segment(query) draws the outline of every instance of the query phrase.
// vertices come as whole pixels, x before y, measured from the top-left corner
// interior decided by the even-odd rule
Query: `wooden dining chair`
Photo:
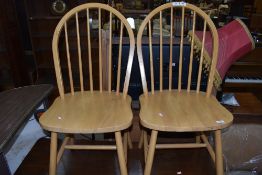
[[[143,93],[140,97],[141,110],[140,111],[140,122],[143,127],[140,145],[144,145],[145,165],[144,175],[149,175],[152,167],[155,149],[190,148],[199,148],[206,147],[216,165],[216,171],[217,175],[223,175],[223,164],[221,138],[221,130],[232,123],[233,117],[216,99],[212,93],[214,77],[216,67],[218,51],[218,34],[215,26],[207,14],[197,7],[188,3],[182,2],[174,2],[162,5],[152,11],[143,21],[139,29],[137,37],[137,51],[143,88]],[[195,143],[183,143],[157,144],[158,132],[192,132],[197,134]],[[189,42],[184,31],[184,14],[191,15],[193,37],[196,29],[204,31],[202,41],[203,45],[199,54],[195,53],[194,44],[194,36]],[[206,35],[206,31],[210,31],[213,39],[212,57],[212,63],[207,67],[203,63],[203,55],[205,51],[204,44]],[[162,23],[164,17],[170,18],[170,37],[166,38],[162,37],[162,32],[163,28]],[[159,28],[160,32],[159,36],[152,37],[152,22],[155,18],[159,18],[160,24]],[[215,152],[209,141],[206,132],[214,132],[215,144]],[[175,14],[181,16],[180,23],[174,23],[173,17]],[[174,36],[174,28],[181,26],[180,35]],[[207,78],[207,87],[200,85],[205,75]],[[148,30],[148,39],[142,34],[146,27]],[[151,131],[150,140],[148,144],[148,135],[146,130]],[[156,54],[157,47],[160,54]],[[155,42],[157,37],[159,42]],[[186,50],[186,46],[191,49]]]
[[[60,96],[56,98],[53,103],[40,119],[41,126],[46,130],[51,131],[50,156],[50,164],[49,175],[55,175],[57,165],[62,156],[65,149],[102,150],[117,150],[121,174],[124,175],[128,174],[126,165],[128,140],[130,148],[132,146],[128,137],[128,129],[132,122],[131,98],[127,95],[135,46],[134,34],[125,17],[116,10],[108,5],[97,3],[87,3],[74,8],[64,15],[58,24],[54,32],[52,44],[53,57],[58,89]],[[76,145],[72,139],[74,134],[96,134],[98,133],[114,133],[116,144],[102,145]],[[112,40],[117,39],[119,44],[118,51],[116,74],[113,73],[112,64]],[[129,55],[122,55],[122,42],[124,33],[128,36],[129,50]],[[120,32],[112,34],[113,27],[112,22],[113,16],[120,26]],[[65,134],[65,137],[58,152],[57,149],[57,143],[58,133]],[[102,24],[109,24],[107,37],[103,38],[102,31]],[[104,40],[108,40],[109,45],[101,47]],[[91,22],[98,21],[97,27],[92,27]],[[98,48],[96,51],[92,48]],[[106,59],[103,55],[107,55]]]

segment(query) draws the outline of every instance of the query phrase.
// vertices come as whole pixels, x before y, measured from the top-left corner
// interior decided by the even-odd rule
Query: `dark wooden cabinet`
[[[79,5],[88,2],[92,2],[89,0],[63,0],[66,6],[66,10],[62,13],[55,13],[52,7],[56,0],[24,0],[27,16],[28,27],[32,46],[33,55],[36,62],[37,70],[36,84],[46,83],[50,83],[56,85],[56,80],[53,62],[52,47],[52,41],[53,35],[55,28],[59,21],[66,12],[75,7]],[[77,77],[78,71],[78,61],[76,35],[76,30],[71,30],[69,25],[69,40],[71,44],[70,46],[72,54],[71,57],[73,72]],[[65,44],[61,41],[61,55],[62,62],[61,60],[62,73],[63,71],[66,78],[67,74],[67,70],[66,55]],[[93,67],[96,68],[98,63],[96,57],[98,51],[98,47],[95,40],[92,44],[92,56],[94,56]],[[80,19],[80,32],[81,40],[85,43],[87,35],[86,29],[85,22],[81,23],[81,16]],[[88,66],[87,62],[87,47],[88,46],[84,45],[82,51],[83,65],[83,69]],[[72,29],[75,28],[75,23],[71,23]],[[61,32],[61,40],[65,40],[63,35]],[[94,79],[99,77],[94,75]],[[77,83],[76,81],[76,86],[78,86]],[[100,2],[99,0],[95,2]],[[95,83],[95,88],[97,86]],[[85,76],[86,78],[89,76]]]
[[[24,55],[22,42],[21,35],[21,30],[18,19],[17,14],[17,9],[16,5],[15,0],[5,1],[1,0],[0,13],[0,91],[30,84],[28,69],[25,59]]]
[[[129,89],[128,93],[132,98],[134,100],[139,100],[139,96],[143,93],[139,66],[137,54],[135,50],[134,58],[130,80]],[[159,67],[160,63],[160,54],[159,37],[152,37],[153,42],[152,46],[153,50],[153,59],[155,67],[154,68],[154,83],[155,89],[159,89],[160,85],[160,71]],[[168,38],[163,40],[163,88],[168,90],[169,83],[168,85],[169,79],[169,48],[170,50]],[[185,38],[184,43],[185,45],[183,49],[183,57],[182,80],[182,88],[187,88],[188,70],[190,54],[190,44]],[[172,87],[177,88],[178,84],[178,74],[180,47],[179,43],[174,41],[172,42],[176,44],[173,45],[173,59],[172,70],[173,74],[172,83],[173,81]],[[150,77],[149,56],[149,51],[148,38],[143,36],[142,45],[142,50],[144,62],[144,65],[147,77],[146,76],[147,81],[147,85],[149,90],[151,89]],[[195,59],[193,61],[193,67],[192,78],[191,89],[196,89],[198,69],[199,60]],[[113,44],[113,71],[115,77],[117,72],[116,70],[118,49],[118,44]],[[123,67],[127,62],[129,48],[128,44],[124,44],[122,50],[122,57]],[[204,73],[201,79],[201,90],[204,91],[207,86],[207,80],[208,78],[206,73]],[[122,78],[120,84],[123,85],[124,83],[124,78]],[[124,68],[122,68],[122,72],[126,72]],[[114,81],[113,85],[117,83]]]

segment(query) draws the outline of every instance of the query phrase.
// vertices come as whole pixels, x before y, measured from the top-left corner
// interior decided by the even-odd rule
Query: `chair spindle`
[[[76,13],[75,16],[76,20],[77,40],[78,53],[79,65],[79,70],[80,80],[80,84],[81,92],[85,91],[84,90],[83,81],[83,74],[82,65],[81,50],[80,38],[79,29],[78,13]]]
[[[98,33],[99,31],[99,87],[101,93],[103,90],[103,83],[102,68],[102,44],[101,29],[101,8],[99,8],[98,11],[99,28]]]
[[[160,74],[159,72],[160,80],[160,91],[164,90],[163,89],[163,43],[162,28],[162,11],[160,11],[160,18],[159,16],[160,20],[159,18],[160,28]]]
[[[182,77],[182,73],[183,57],[183,48],[184,32],[184,21],[185,9],[186,8],[182,7],[182,11],[181,26],[181,35],[180,46],[180,50],[179,65],[179,73],[178,77],[179,75],[178,84],[178,89],[179,93],[181,91]]]
[[[90,39],[91,41],[90,32],[90,28],[89,19],[90,21],[89,14],[89,9],[87,9],[87,27],[88,39],[87,37],[88,43],[88,53],[89,69],[89,75],[90,87],[90,91],[93,92],[93,81],[92,66],[92,60],[91,56],[92,58],[91,49],[91,43]]]
[[[71,64],[70,53],[69,48],[68,35],[67,26],[67,22],[65,22],[64,27],[65,35],[66,51],[67,57],[68,71],[69,75],[70,87],[71,93],[73,96],[74,92],[74,86],[72,74]]]
[[[123,24],[121,21],[120,30],[120,37],[119,46],[118,61],[117,77],[117,94],[119,94],[120,85],[120,81],[121,67],[122,50],[122,46],[123,30]]]
[[[197,85],[197,93],[199,93],[200,89],[201,78],[202,76],[201,77],[202,73],[203,59],[204,46],[205,44],[206,26],[206,21],[205,19],[204,24],[203,34],[202,41],[201,52],[199,66],[198,74]]]
[[[192,34],[191,43],[190,58],[189,68],[188,77],[187,91],[189,92],[191,89],[190,90],[191,86],[192,70],[193,59],[194,45],[194,41],[195,27],[196,17],[196,13],[194,10],[193,15]]]
[[[112,57],[112,12],[110,12],[110,17],[109,15],[110,20],[109,29],[109,52],[108,56],[109,54],[108,58],[109,56],[108,61],[108,91],[111,92],[111,81],[112,77],[111,79],[112,75],[110,74],[112,74],[111,70],[112,66],[112,59],[111,61]]]
[[[169,67],[169,89],[171,92],[172,86],[172,64],[173,60],[172,62],[173,58],[173,7],[171,7],[170,11],[171,11],[170,26],[170,52],[169,56],[170,54]]]
[[[154,94],[154,73],[153,62],[153,58],[152,43],[152,32],[151,25],[151,21],[150,19],[148,23],[149,37],[149,42],[150,58],[150,68],[151,84],[151,93]]]

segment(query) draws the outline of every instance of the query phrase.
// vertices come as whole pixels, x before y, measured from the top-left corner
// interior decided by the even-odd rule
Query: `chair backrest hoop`
[[[171,2],[160,6],[155,9],[149,13],[142,23],[139,29],[137,36],[137,51],[140,70],[143,89],[144,94],[147,96],[148,94],[148,90],[147,86],[146,77],[143,59],[142,50],[142,38],[143,32],[145,28],[153,17],[157,14],[160,13],[160,21],[162,16],[161,13],[162,11],[171,8],[173,13],[173,8],[181,8],[184,10],[188,9],[193,11],[200,16],[205,20],[211,32],[213,39],[212,61],[212,63],[210,69],[210,74],[209,74],[207,90],[206,92],[207,96],[210,96],[213,86],[214,76],[217,62],[218,52],[218,34],[215,25],[207,14],[199,8],[191,4],[183,2]],[[182,38],[181,41],[182,43]]]
[[[101,9],[109,12],[113,14],[121,20],[125,27],[129,36],[129,42],[130,44],[129,53],[125,79],[123,91],[124,97],[125,98],[127,94],[129,82],[130,80],[131,70],[133,59],[135,47],[135,41],[133,32],[130,25],[129,24],[125,17],[119,12],[115,9],[108,5],[99,3],[87,3],[76,7],[72,9],[64,15],[57,25],[54,32],[52,43],[52,47],[54,63],[57,82],[59,93],[61,98],[64,98],[64,89],[63,82],[60,65],[58,45],[59,41],[60,34],[67,20],[71,18],[74,15],[83,10],[92,9]],[[100,12],[99,15],[101,15]]]

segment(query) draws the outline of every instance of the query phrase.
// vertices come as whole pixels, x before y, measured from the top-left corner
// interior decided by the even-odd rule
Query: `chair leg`
[[[57,157],[57,133],[53,132],[51,132],[51,136],[50,151],[50,162],[49,171],[49,175],[56,175],[56,171],[57,159],[56,161]]]
[[[128,142],[127,144],[128,140],[128,131],[126,132],[124,132],[123,144],[124,148],[125,158],[126,164],[127,162],[127,148],[128,144],[127,146]]]
[[[131,141],[130,131],[127,132],[127,137],[128,145],[129,149],[132,149],[133,148],[132,139]]]
[[[117,150],[119,162],[120,167],[121,175],[127,175],[127,170],[125,158],[123,145],[122,140],[121,134],[119,130],[118,132],[115,132],[115,135]]]
[[[72,134],[68,134],[68,137],[70,137],[68,144],[69,144],[73,145],[75,140],[75,136]]]
[[[196,143],[201,143],[201,139],[199,133],[196,133]]]
[[[65,146],[67,145],[71,138],[69,137],[65,137],[59,150],[57,154],[57,165],[59,163],[60,159],[61,159],[63,154],[65,150]]]
[[[141,130],[141,133],[139,141],[138,148],[141,149],[143,145],[143,130]]]
[[[145,167],[145,171],[144,174],[146,175],[150,175],[153,162],[154,155],[156,143],[157,139],[158,131],[152,130],[150,141],[149,147],[148,154]]]
[[[144,150],[144,154],[145,162],[146,162],[148,154],[148,138],[147,133],[144,129],[143,131],[143,136]]]
[[[216,154],[215,158],[216,168],[216,174],[218,175],[222,175],[224,174],[223,165],[223,158],[222,149],[221,134],[221,130],[217,130],[216,132],[215,130],[215,146],[216,152],[215,150]]]

